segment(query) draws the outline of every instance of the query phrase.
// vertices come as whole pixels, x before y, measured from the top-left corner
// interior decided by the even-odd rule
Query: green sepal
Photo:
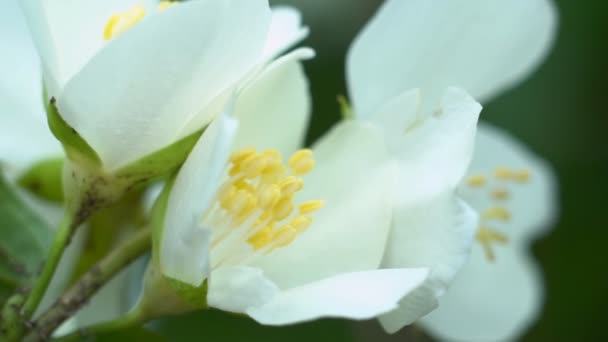
[[[164,229],[169,227],[164,227],[164,223],[170,194],[174,183],[173,177],[166,185],[154,204],[151,215],[152,233],[152,263],[157,270],[160,270],[160,244],[162,240]],[[178,280],[166,277],[158,272],[159,277],[163,278],[162,283],[168,285],[176,295],[190,306],[197,309],[207,308],[207,281],[204,281],[200,286],[196,287]]]
[[[68,157],[72,160],[81,163],[85,163],[93,167],[100,168],[102,164],[101,160],[93,148],[81,137],[79,133],[66,122],[61,116],[56,106],[56,102],[54,98],[51,98],[46,107],[48,124],[50,129],[53,134],[62,144]]]
[[[60,203],[63,202],[63,188],[62,184],[63,166],[64,162],[63,158],[53,158],[40,161],[27,170],[17,181],[18,185],[39,197],[48,201],[56,203]]]
[[[118,170],[110,172],[86,163],[80,163],[76,160],[69,160],[64,169],[64,192],[68,209],[76,215],[78,224],[82,222],[97,210],[107,207],[119,200],[128,192],[139,189],[145,185],[173,174],[179,169],[205,129],[202,129],[168,146]]]
[[[204,128],[168,146],[130,164],[114,172],[115,177],[128,183],[145,183],[172,174],[183,164],[190,152],[201,136],[204,130]]]

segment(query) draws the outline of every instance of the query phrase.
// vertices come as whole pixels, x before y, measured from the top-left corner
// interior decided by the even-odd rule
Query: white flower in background
[[[355,119],[341,124],[380,130],[389,153],[387,160],[393,159],[399,168],[394,185],[396,194],[393,204],[392,227],[381,267],[430,267],[430,274],[424,285],[403,299],[398,309],[379,318],[386,331],[394,332],[433,310],[438,304],[437,298],[444,294],[459,269],[465,264],[473,238],[478,232],[478,222],[468,206],[461,201],[456,191],[468,168],[473,151],[475,128],[481,107],[463,91],[449,87],[458,85],[478,99],[486,100],[500,91],[511,86],[531,70],[545,54],[552,39],[555,22],[554,10],[548,1],[519,0],[515,1],[479,0],[461,3],[445,0],[394,0],[386,2],[357,38],[349,51],[347,69],[348,85]],[[324,143],[341,144],[330,133]]]
[[[442,340],[473,341],[498,341],[517,340],[539,315],[543,300],[543,286],[539,268],[530,254],[530,243],[548,231],[555,216],[555,189],[554,178],[548,166],[507,134],[489,126],[482,125],[478,132],[475,155],[466,181],[460,186],[459,193],[481,213],[480,227],[470,260],[456,277],[447,294],[441,298],[439,308],[422,320],[423,326]]]
[[[262,324],[281,325],[330,316],[357,319],[371,318],[394,309],[398,300],[418,286],[426,278],[427,270],[423,268],[378,270],[390,224],[390,192],[392,166],[377,162],[385,157],[377,149],[378,136],[370,135],[371,140],[356,140],[367,133],[355,134],[354,130],[342,130],[342,136],[351,143],[351,154],[329,144],[318,146],[314,161],[311,150],[294,150],[305,127],[297,117],[308,112],[307,84],[298,61],[286,60],[249,85],[236,103],[234,118],[223,114],[206,131],[189,156],[164,198],[166,211],[155,243],[154,257],[162,274],[196,287],[208,280],[206,302],[209,306],[232,312],[245,313]],[[284,161],[282,155],[291,156]]]
[[[198,131],[211,121],[230,93],[275,56],[306,35],[307,30],[300,27],[299,14],[288,7],[272,12],[265,0],[230,0],[224,1],[198,0],[172,4],[167,2],[108,0],[89,1],[25,0],[23,6],[42,60],[47,96],[55,98],[57,107],[63,119],[94,149],[107,172],[117,170]]]

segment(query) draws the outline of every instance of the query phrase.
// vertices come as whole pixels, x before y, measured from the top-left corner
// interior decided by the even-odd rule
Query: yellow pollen
[[[300,191],[303,187],[304,185],[302,179],[293,176],[289,176],[284,179],[278,183],[278,184],[281,189],[281,191],[284,196],[288,196],[293,194],[296,192]]]
[[[508,238],[503,234],[497,231],[490,228],[484,227],[479,227],[476,237],[477,241],[481,244],[487,259],[491,262],[493,262],[497,259],[493,250],[493,244],[497,243],[505,245],[504,244],[508,243]]]
[[[518,182],[521,183],[525,183],[529,181],[530,177],[530,172],[526,170],[520,170],[522,171],[518,171],[513,174],[513,179]]]
[[[269,245],[273,240],[273,226],[266,226],[260,230],[255,234],[248,239],[248,243],[255,249],[253,250],[258,250],[263,248]]]
[[[292,172],[296,175],[304,175],[310,172],[314,167],[315,163],[312,151],[308,149],[300,150],[293,154],[289,160],[289,165]]]
[[[301,214],[309,214],[314,212],[320,209],[324,206],[324,201],[320,200],[316,200],[312,201],[309,201],[304,203],[300,205],[299,210]]]
[[[485,185],[487,181],[486,177],[482,175],[476,175],[470,177],[467,182],[470,187],[479,187]]]
[[[291,197],[282,197],[278,202],[274,208],[272,214],[274,220],[279,221],[284,219],[288,217],[292,212],[294,208],[294,205]]]
[[[262,209],[266,211],[272,209],[279,200],[281,196],[281,190],[279,186],[275,184],[272,184],[261,193],[259,197],[259,205]]]
[[[273,236],[273,241],[276,247],[283,247],[288,245],[294,241],[298,234],[298,231],[292,226],[288,224],[283,226],[277,230],[274,237]]]
[[[109,40],[115,37],[130,28],[138,22],[145,16],[146,12],[143,6],[138,4],[134,6],[129,10],[123,13],[117,13],[112,15],[109,19],[104,29],[103,33],[103,37],[105,40]]]
[[[512,176],[512,170],[506,167],[499,167],[495,169],[495,177],[502,180],[510,180]]]
[[[256,149],[252,147],[247,147],[249,148],[245,148],[238,150],[232,154],[230,158],[230,162],[234,164],[238,164],[240,163],[247,158],[251,156],[256,154]]]
[[[530,177],[530,172],[526,170],[522,170],[518,171],[514,170],[504,167],[499,167],[495,169],[495,178],[502,180],[514,181],[520,183],[525,183],[529,181]]]
[[[483,215],[483,219],[495,219],[505,221],[509,221],[511,217],[510,213],[505,209],[501,207],[492,207],[484,212]]]
[[[509,198],[510,194],[508,190],[507,189],[499,188],[498,189],[494,189],[491,193],[491,197],[496,200],[505,200]]]
[[[157,9],[162,12],[163,11],[172,6],[176,4],[175,2],[171,1],[161,1],[158,6]]]
[[[299,233],[303,232],[304,231],[309,228],[312,223],[312,217],[308,216],[301,215],[293,219],[290,223],[291,226]]]
[[[240,172],[243,173],[246,178],[251,179],[255,178],[261,175],[267,165],[267,159],[263,156],[259,154],[254,155],[250,156],[241,162],[239,166],[240,168]]]
[[[248,147],[235,151],[229,159],[228,171],[229,176],[218,192],[216,199],[219,203],[219,216],[213,216],[219,222],[228,222],[227,226],[236,234],[245,234],[245,240],[255,251],[262,250],[263,253],[269,253],[278,248],[285,247],[311,226],[313,219],[309,215],[323,207],[324,202],[320,200],[312,200],[298,204],[299,212],[295,211],[296,205],[294,201],[296,193],[303,189],[304,183],[298,175],[304,174],[310,171],[314,164],[312,150],[301,150],[295,153],[289,160],[289,167],[291,174],[283,163],[282,155],[276,150],[266,150],[258,153],[255,148]],[[225,232],[214,243],[221,243],[225,237],[231,233]]]

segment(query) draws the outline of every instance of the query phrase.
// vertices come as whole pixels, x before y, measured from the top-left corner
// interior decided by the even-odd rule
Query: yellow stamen
[[[285,196],[289,196],[299,191],[303,188],[304,185],[302,179],[293,176],[289,176],[284,179],[278,183],[281,189],[282,194]]]
[[[495,177],[501,180],[509,180],[512,178],[513,172],[512,170],[506,167],[499,167],[495,169]]]
[[[529,181],[530,177],[530,172],[526,170],[520,170],[522,171],[518,171],[513,174],[513,180],[514,180],[520,183],[525,183]]]
[[[273,236],[274,230],[272,226],[266,226],[248,239],[248,243],[255,249],[253,250],[258,250],[263,248],[269,245],[273,240]]]
[[[312,201],[309,201],[304,203],[300,205],[299,210],[301,214],[309,214],[314,212],[320,209],[324,206],[324,201],[320,200],[316,200]]]
[[[509,221],[511,217],[510,213],[505,209],[501,207],[492,207],[484,212],[482,217],[484,218],[482,219],[495,219],[505,221]]]
[[[470,176],[467,182],[470,187],[479,187],[485,185],[487,181],[486,177],[482,175],[480,175]]]
[[[279,186],[275,184],[272,184],[260,194],[259,199],[259,205],[264,211],[268,211],[274,207],[281,197],[281,190]]]
[[[296,175],[304,175],[310,172],[314,168],[315,162],[313,158],[312,151],[308,149],[300,150],[293,154],[289,160],[289,165],[292,171]]]
[[[476,238],[481,244],[487,259],[491,262],[494,262],[496,259],[493,249],[493,244],[495,243],[504,244],[508,243],[508,237],[501,233],[497,231],[490,228],[484,227],[480,227],[477,233]]]
[[[158,6],[157,9],[157,10],[161,12],[172,6],[176,4],[175,2],[171,1],[161,1]]]
[[[505,200],[509,198],[510,194],[510,193],[507,189],[499,188],[494,190],[491,193],[491,197],[496,200]]]
[[[312,217],[308,216],[301,215],[293,219],[290,223],[291,226],[295,228],[298,233],[300,233],[308,229],[312,223]]]
[[[224,220],[225,227],[248,234],[247,242],[255,250],[265,249],[267,253],[290,244],[297,236],[309,228],[312,223],[312,219],[309,215],[323,207],[324,201],[316,200],[305,202],[299,205],[299,215],[293,215],[296,204],[294,200],[296,193],[303,189],[304,181],[297,175],[309,172],[315,164],[311,150],[300,150],[293,155],[289,162],[292,176],[284,165],[280,153],[276,150],[268,150],[258,153],[255,148],[244,148],[233,153],[229,159],[229,178],[218,192],[217,196],[220,206],[219,216],[215,216],[219,223]],[[230,232],[224,232],[224,236],[229,236]],[[219,244],[224,239],[217,239]],[[250,225],[243,228],[243,224]]]
[[[109,40],[115,37],[130,28],[138,22],[144,17],[146,12],[144,7],[138,4],[134,6],[129,10],[123,13],[117,13],[112,15],[109,19],[105,27],[103,32],[103,36],[105,40]]]

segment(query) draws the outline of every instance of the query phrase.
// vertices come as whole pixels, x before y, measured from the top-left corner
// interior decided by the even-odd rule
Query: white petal
[[[482,107],[463,91],[455,88],[449,88],[444,95],[441,106],[436,112],[421,119],[399,137],[390,139],[392,152],[398,156],[400,165],[397,206],[406,207],[430,200],[447,191],[455,189],[462,179],[469,165],[472,155],[476,125]]]
[[[278,287],[264,276],[261,270],[256,268],[238,266],[236,267],[221,267],[213,271],[209,278],[209,284],[207,296],[207,303],[211,307],[226,311],[238,313],[244,313],[248,308],[262,305],[272,299],[279,291]]]
[[[556,12],[550,0],[515,0],[511,1],[489,0],[474,0],[463,3],[447,0],[388,0],[357,38],[349,52],[348,61],[348,76],[350,93],[356,112],[363,117],[369,115],[389,99],[408,89],[419,87],[429,100],[428,108],[435,106],[446,86],[456,86],[464,88],[478,100],[485,101],[504,89],[512,86],[530,73],[546,55],[553,39],[557,21]]]
[[[284,6],[277,6],[272,9],[272,14],[271,25],[268,34],[267,40],[262,55],[262,60],[270,60],[277,56],[289,48],[307,37],[309,33],[308,27],[302,26],[302,20],[300,12],[295,8]]]
[[[289,155],[303,144],[304,137],[310,116],[311,102],[308,81],[304,73],[300,60],[308,56],[309,50],[297,50],[279,59],[268,66],[266,70],[244,89],[237,101],[234,116],[239,119],[240,124],[239,129],[235,142],[235,148],[254,146],[259,149],[277,149],[285,156]]]
[[[474,176],[483,175],[488,183],[481,187],[470,187],[464,181],[460,188],[460,193],[462,197],[482,214],[487,210],[494,207],[502,207],[510,213],[510,219],[506,221],[494,220],[487,222],[489,226],[499,230],[511,239],[530,239],[550,230],[557,215],[557,182],[549,165],[531,152],[522,144],[511,137],[504,131],[486,124],[480,124],[477,136],[474,157],[467,175]],[[505,167],[518,172],[523,171],[529,172],[529,180],[525,182],[499,180],[494,176],[496,168]],[[506,199],[502,200],[493,199],[492,193],[498,190],[506,190],[508,194]],[[499,246],[497,252],[501,252]]]
[[[48,128],[42,100],[41,72],[38,57],[31,39],[22,14],[16,1],[11,0],[4,4],[0,16],[0,51],[11,51],[0,55],[0,126],[2,130],[0,137],[0,167],[13,177],[17,176],[36,161],[62,155],[61,146],[54,138]]]
[[[204,126],[191,127],[188,123],[218,96],[237,83],[257,62],[265,41],[270,19],[270,10],[265,0],[240,1],[221,1],[201,0],[181,3],[132,27],[102,50],[66,85],[65,92],[58,97],[58,107],[62,115],[98,153],[108,169],[114,169],[166,146],[180,138],[199,129]],[[203,126],[213,118],[209,118],[204,122],[196,121]]]
[[[426,115],[422,112],[420,108],[422,101],[422,95],[419,89],[412,89],[404,92],[389,101],[370,117],[369,120],[380,126],[384,130],[388,145],[398,150],[402,148],[403,144],[403,135],[415,125],[424,119]]]
[[[106,43],[103,37],[104,30],[109,19],[114,13],[121,13],[128,10],[136,4],[147,3],[152,3],[152,0],[131,0],[127,1],[121,0],[87,1],[71,0],[23,0],[22,6],[28,18],[28,22],[45,66],[46,77],[49,82],[51,95],[57,96],[56,91],[60,90],[72,76],[76,74]]]
[[[325,207],[314,214],[314,221],[311,227],[288,246],[274,251],[256,263],[280,288],[286,289],[322,279],[344,272],[350,272],[374,269],[379,266],[387,237],[391,214],[390,189],[393,184],[393,175],[382,133],[372,125],[353,121],[345,121],[335,128],[313,148],[318,165],[305,179],[305,187],[297,199],[307,200],[320,199],[325,200]]]
[[[209,271],[209,247],[211,231],[201,228],[201,216],[210,205],[217,191],[227,163],[231,149],[232,142],[239,122],[227,115],[222,115],[209,126],[190,154],[177,176],[169,198],[161,241],[160,252],[160,263],[163,274],[194,286],[199,286],[206,277]]]
[[[305,285],[282,292],[263,306],[249,309],[246,313],[260,323],[270,325],[282,325],[312,320],[324,317],[336,317],[363,320],[375,317],[394,308],[398,300],[421,284],[427,276],[427,269],[389,269],[342,274],[310,284]]]
[[[469,262],[459,273],[448,291],[440,300],[439,308],[422,320],[423,326],[431,333],[441,340],[476,341],[517,341],[539,315],[543,300],[543,291],[539,268],[525,251],[526,246],[514,244],[502,249],[494,263],[488,262],[480,246],[475,246]]]
[[[468,258],[473,238],[477,229],[477,214],[452,193],[446,193],[432,201],[395,209],[393,220],[393,225],[382,266],[387,268],[404,267],[427,267],[431,270],[429,276],[421,288],[417,289],[402,300],[397,310],[381,317],[380,321],[385,329],[391,333],[396,332],[404,326],[412,323],[435,308],[437,304],[437,298],[443,294],[456,273],[462,266]]]

